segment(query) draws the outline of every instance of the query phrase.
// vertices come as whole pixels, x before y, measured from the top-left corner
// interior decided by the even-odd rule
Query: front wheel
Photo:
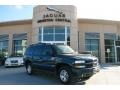
[[[72,76],[72,72],[70,68],[68,67],[61,67],[58,72],[58,76],[60,81],[64,84],[69,84],[71,82]]]
[[[33,72],[31,63],[28,63],[26,67],[26,70],[29,75],[31,75]]]

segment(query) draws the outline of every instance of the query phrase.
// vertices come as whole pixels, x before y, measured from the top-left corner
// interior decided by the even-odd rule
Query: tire
[[[28,63],[26,67],[27,74],[29,75],[33,74],[33,69],[31,63]]]
[[[71,83],[72,77],[72,70],[68,67],[61,67],[58,71],[58,77],[61,82],[61,83],[66,84],[67,84]]]

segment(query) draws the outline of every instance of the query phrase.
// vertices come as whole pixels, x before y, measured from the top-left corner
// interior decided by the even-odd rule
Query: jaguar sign
[[[71,20],[67,18],[66,17],[66,16],[63,12],[56,9],[51,8],[47,7],[45,8],[49,11],[51,11],[51,13],[45,13],[42,18],[43,19],[41,19],[37,21],[38,23],[49,22],[55,22],[53,21],[58,22],[71,22]],[[52,13],[53,12],[55,13]]]

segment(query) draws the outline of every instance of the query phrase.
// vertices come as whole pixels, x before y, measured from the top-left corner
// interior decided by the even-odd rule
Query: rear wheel
[[[33,73],[33,69],[31,63],[28,63],[26,67],[26,70],[29,75],[31,75]]]
[[[70,68],[68,67],[61,67],[58,71],[58,77],[60,81],[64,84],[69,84],[71,82],[72,76],[72,72]]]

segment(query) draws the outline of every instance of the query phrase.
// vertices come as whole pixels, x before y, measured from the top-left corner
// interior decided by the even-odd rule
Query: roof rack
[[[50,43],[38,43],[34,44],[29,45],[31,46],[42,45],[53,45]]]

